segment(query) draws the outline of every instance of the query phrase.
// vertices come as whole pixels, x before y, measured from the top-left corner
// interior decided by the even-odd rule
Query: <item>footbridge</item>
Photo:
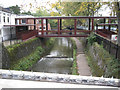
[[[113,23],[110,21],[118,19],[116,18],[118,17],[98,17],[94,16],[96,17],[88,16],[47,16],[45,17],[34,17],[28,18],[30,17],[26,18],[16,18],[15,21],[16,24],[14,25],[4,25],[6,28],[6,26],[15,27],[16,29],[16,34],[18,38],[27,39],[33,36],[42,37],[88,37],[90,33],[94,31],[95,29],[95,32],[98,28],[97,27],[99,23],[98,22],[102,21],[105,24],[106,22],[110,24],[106,24],[109,26],[112,25],[109,23]],[[86,25],[87,26],[82,25],[81,21],[84,20]],[[105,25],[104,27],[102,30],[105,29]],[[50,23],[53,22],[55,23]],[[96,23],[97,22],[97,25]],[[54,24],[56,25],[53,25]],[[56,28],[53,28],[54,27]]]

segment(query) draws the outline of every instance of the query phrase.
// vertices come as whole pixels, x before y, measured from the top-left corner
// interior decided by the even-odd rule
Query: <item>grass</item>
[[[78,75],[78,70],[77,66],[76,53],[76,49],[73,49],[73,60],[72,71],[72,75]]]
[[[77,48],[77,47],[75,42],[71,37],[70,39],[72,40],[73,48],[73,58],[72,71],[72,75],[78,75],[77,60],[76,61]]]

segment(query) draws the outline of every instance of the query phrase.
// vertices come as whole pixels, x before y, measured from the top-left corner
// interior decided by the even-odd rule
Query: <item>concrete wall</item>
[[[23,43],[13,47],[9,48],[8,49],[10,56],[11,63],[10,61],[11,65],[12,64],[24,57],[25,57],[32,53],[37,47],[41,45],[41,41],[38,37],[37,39],[31,40],[24,42]]]
[[[11,30],[10,27],[5,27],[2,29],[2,33],[3,41],[13,39],[16,37],[16,32],[15,27],[11,27]]]
[[[8,37],[7,36],[5,37],[4,35],[8,34],[10,32],[8,30],[6,30],[6,28],[4,28],[4,25],[15,25],[15,19],[17,15],[0,10],[0,32],[1,32],[1,37],[3,37],[4,36],[5,40],[7,40],[10,39],[10,36],[8,35]],[[5,17],[5,22],[4,22],[4,18],[3,17]],[[9,21],[8,21],[8,18],[9,18]],[[8,31],[8,32],[7,31]]]
[[[0,57],[1,55],[0,60],[0,70],[1,68],[4,69],[9,69],[10,68],[10,64],[12,64],[18,60],[32,53],[37,47],[41,45],[41,43],[40,39],[35,39],[37,40],[30,41],[27,43],[26,43],[16,46],[9,48],[8,49],[10,50],[7,50],[1,43],[0,48]]]

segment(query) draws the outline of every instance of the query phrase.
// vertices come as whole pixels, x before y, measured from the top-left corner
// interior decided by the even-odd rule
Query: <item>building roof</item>
[[[13,12],[9,9],[11,8],[4,8],[0,6],[0,11],[3,11],[8,13],[12,13]]]
[[[31,15],[21,14],[19,16],[18,14],[16,18],[33,18],[35,17]]]

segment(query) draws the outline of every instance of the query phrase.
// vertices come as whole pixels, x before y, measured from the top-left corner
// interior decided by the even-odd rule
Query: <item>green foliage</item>
[[[30,43],[38,39],[39,38],[35,38],[33,39],[27,40],[27,41],[16,44],[5,47],[8,49],[9,52],[9,49],[14,49],[20,47],[22,45]]]
[[[73,60],[72,71],[72,75],[78,75],[78,71],[76,58],[76,49],[73,49]]]
[[[120,73],[120,67],[119,69],[120,65],[120,61],[119,61],[110,55],[103,47],[104,46],[99,45],[96,41],[93,45],[92,43],[92,46],[88,46],[86,50],[86,53],[88,57],[87,56],[88,63],[91,69],[92,75],[96,76],[100,76],[104,75],[103,76],[108,78],[109,76],[109,78],[113,76],[115,78],[120,78],[119,71]],[[97,63],[101,61],[102,62],[100,65]],[[92,50],[94,51],[91,51]]]
[[[14,14],[20,14],[20,8],[17,4],[16,6],[13,6],[9,7],[11,11],[13,11]]]
[[[96,43],[96,36],[92,33],[87,39],[88,45],[92,45],[95,41]]]
[[[53,16],[61,16],[62,8],[64,7],[61,6],[61,2],[59,0],[58,2],[51,4],[51,11],[50,15]]]
[[[40,45],[37,49],[36,47],[36,50],[28,56],[21,59],[15,64],[10,68],[13,70],[27,70],[28,69],[39,60],[40,60],[41,57],[45,51],[45,49],[43,49]]]
[[[57,20],[49,20],[48,22],[50,23],[51,29],[56,29],[57,27]]]
[[[39,59],[40,61],[40,58],[47,54],[47,52],[48,54],[50,50],[54,43],[55,39],[56,38],[49,38],[51,39],[47,40],[46,45],[44,47],[40,46],[39,46],[30,54],[29,55],[22,58],[18,60],[12,65],[11,64],[11,69],[18,70],[26,70],[33,66]],[[25,45],[23,44],[29,44],[34,41],[38,39],[39,38],[35,38],[30,40],[29,40],[20,44],[13,45],[9,47],[7,47],[10,54],[11,52],[13,56],[14,55],[17,55],[14,53],[17,53],[15,49],[18,48],[22,47],[23,46]]]
[[[37,17],[42,16],[50,16],[50,12],[49,14],[47,11],[40,8],[37,8],[39,9],[35,12],[37,13],[32,13],[32,15]]]
[[[101,69],[100,68],[97,64],[97,61],[94,61],[90,51],[85,52],[87,53],[87,55],[88,65],[89,65],[93,76],[102,77],[100,76],[104,75],[104,71]]]
[[[31,15],[33,14],[29,11],[27,12],[23,12],[20,14]]]
[[[78,75],[77,60],[76,61],[77,48],[75,41],[71,38],[73,46],[73,58],[72,71],[72,75]]]

